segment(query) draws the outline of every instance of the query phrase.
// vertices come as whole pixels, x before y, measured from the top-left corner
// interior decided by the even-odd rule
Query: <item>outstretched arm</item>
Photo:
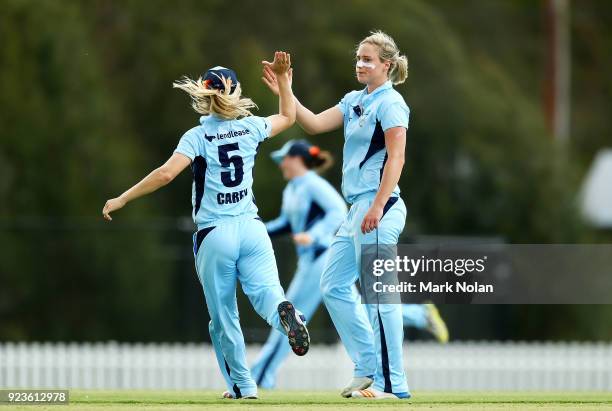
[[[281,215],[275,219],[265,223],[266,228],[269,236],[272,237],[291,232],[291,227],[289,222],[285,214],[281,212]]]
[[[310,110],[304,106],[295,97],[296,105],[296,118],[299,125],[307,134],[312,135],[319,134],[335,130],[339,128],[343,125],[343,113],[335,106],[330,108],[318,114],[315,114]]]
[[[336,106],[332,107],[318,114],[315,114],[300,103],[297,97],[293,96],[296,108],[296,119],[301,128],[309,135],[324,133],[340,128],[343,123],[343,114]],[[264,65],[262,81],[267,85],[274,94],[278,95],[279,91],[279,84],[276,74],[266,65]],[[288,73],[288,77],[291,85],[292,77],[292,68]]]
[[[154,170],[142,180],[119,196],[108,200],[105,205],[102,212],[105,219],[112,222],[110,213],[120,209],[125,206],[128,202],[157,190],[171,182],[174,178],[190,164],[191,160],[185,155],[178,153],[174,153],[164,165]]]
[[[271,128],[270,137],[274,136],[287,129],[295,123],[296,111],[294,99],[291,87],[291,81],[288,74],[291,65],[290,54],[283,52],[276,52],[272,64],[266,61],[262,62],[266,68],[270,70],[275,75],[277,79],[279,103],[279,113],[268,117],[271,124]]]

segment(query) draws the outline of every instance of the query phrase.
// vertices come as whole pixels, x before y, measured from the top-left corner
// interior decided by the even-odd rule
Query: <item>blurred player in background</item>
[[[108,200],[103,209],[103,216],[110,221],[110,214],[136,198],[152,192],[172,181],[183,170],[191,164],[194,178],[192,192],[193,217],[198,229],[194,236],[194,253],[198,277],[203,287],[210,318],[209,330],[221,372],[229,389],[224,394],[224,398],[257,398],[257,388],[246,362],[244,338],[240,326],[236,298],[236,282],[240,281],[242,288],[256,310],[271,326],[288,335],[290,344],[297,355],[303,355],[307,352],[310,342],[304,320],[285,296],[279,281],[273,249],[265,227],[258,215],[252,191],[254,159],[260,142],[291,127],[295,120],[295,105],[287,72],[290,67],[290,55],[276,51],[273,63],[265,62],[266,67],[277,76],[279,88],[279,113],[266,118],[253,116],[249,110],[255,106],[254,101],[241,96],[241,88],[234,71],[221,67],[212,68],[196,81],[186,78],[174,83],[174,87],[184,90],[191,97],[194,110],[202,115],[199,125],[186,132],[180,140],[174,153],[167,162],[117,198]]]
[[[288,183],[283,192],[280,216],[266,224],[269,235],[274,236],[290,233],[296,246],[296,251],[298,258],[297,269],[289,286],[286,295],[303,313],[310,320],[321,302],[320,279],[328,253],[328,249],[347,212],[345,202],[331,184],[317,174],[329,169],[333,162],[332,155],[324,151],[304,140],[291,140],[280,149],[271,154],[272,159],[278,164],[285,179]],[[252,376],[261,388],[275,388],[277,371],[289,352],[288,346],[283,343],[284,336],[276,330],[272,330],[255,363],[252,367]]]
[[[429,332],[435,337],[437,341],[443,344],[447,343],[449,339],[449,333],[447,327],[438,310],[434,304],[403,304],[402,309],[403,323],[404,327],[412,327]]]
[[[359,295],[354,286],[359,274],[362,245],[396,244],[405,224],[406,208],[399,194],[398,184],[403,168],[409,110],[402,96],[393,89],[393,84],[402,84],[407,77],[407,58],[401,55],[393,39],[383,32],[374,32],[360,42],[357,50],[355,71],[358,82],[365,85],[364,89],[350,92],[336,105],[316,115],[296,100],[297,122],[309,134],[320,134],[343,127],[344,135],[342,193],[351,207],[330,248],[330,255],[321,279],[323,299],[343,343],[355,366],[354,377],[340,394],[346,397],[377,399],[410,398],[403,365],[403,329],[402,306],[398,304],[361,304]],[[273,89],[274,73],[264,66],[264,81]]]

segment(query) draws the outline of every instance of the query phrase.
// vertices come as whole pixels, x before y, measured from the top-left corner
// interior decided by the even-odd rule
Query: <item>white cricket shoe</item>
[[[390,399],[401,399],[401,398],[392,393],[388,393],[377,390],[373,388],[366,389],[358,390],[352,392],[351,396],[352,398],[371,399],[375,400]]]
[[[224,391],[222,394],[222,399],[235,399],[234,395],[232,394],[228,391]],[[256,395],[252,395],[250,396],[242,397],[239,399],[258,399],[258,396]]]
[[[353,391],[363,390],[369,387],[373,383],[373,379],[368,377],[354,377],[348,384],[341,392],[341,396],[346,398],[350,398]]]

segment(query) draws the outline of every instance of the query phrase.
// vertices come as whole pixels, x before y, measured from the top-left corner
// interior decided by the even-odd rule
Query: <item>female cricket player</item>
[[[333,159],[330,154],[304,140],[291,140],[280,149],[271,154],[272,159],[277,163],[288,183],[283,191],[280,217],[265,224],[270,236],[291,233],[296,246],[298,261],[297,268],[286,295],[302,312],[310,320],[321,302],[320,279],[328,254],[327,250],[347,213],[345,202],[331,184],[318,175],[331,166]],[[288,354],[288,346],[282,342],[283,336],[277,330],[272,330],[252,369],[252,376],[261,388],[274,388],[278,369]]]
[[[295,105],[287,72],[290,67],[290,55],[284,52],[276,52],[272,63],[264,62],[265,66],[277,76],[279,88],[279,113],[265,118],[251,115],[250,109],[256,107],[253,101],[241,96],[241,87],[233,70],[221,67],[212,68],[196,81],[185,78],[172,84],[190,95],[193,109],[202,115],[199,125],[189,130],[182,136],[174,153],[167,162],[117,198],[109,199],[103,209],[103,216],[110,221],[110,214],[136,198],[152,192],[171,181],[190,164],[193,172],[192,203],[194,220],[198,229],[193,237],[197,276],[202,284],[210,318],[209,329],[219,365],[229,390],[223,397],[236,398],[257,398],[257,388],[246,362],[244,338],[240,327],[236,299],[236,283],[238,279],[255,309],[269,324],[289,336],[290,345],[297,355],[304,355],[308,350],[310,342],[304,320],[290,302],[286,301],[279,279],[271,242],[263,222],[259,219],[252,191],[254,161],[258,145],[266,139],[288,129],[295,122]]]
[[[361,245],[396,244],[405,224],[406,210],[398,185],[404,163],[404,155],[409,117],[409,109],[402,97],[392,86],[405,82],[408,73],[407,58],[401,54],[393,38],[378,30],[362,40],[357,49],[355,70],[357,81],[366,87],[347,93],[338,104],[318,114],[314,114],[295,98],[298,124],[309,134],[320,134],[343,127],[344,135],[342,192],[351,209],[330,246],[330,254],[321,278],[321,287],[323,299],[342,341],[355,365],[353,379],[341,394],[348,397],[380,399],[385,398],[409,398],[410,394],[404,372],[402,353],[403,328],[402,323],[402,306],[398,304],[361,304],[359,294],[353,286],[358,278],[361,258]],[[272,89],[274,73],[264,66],[264,80]]]

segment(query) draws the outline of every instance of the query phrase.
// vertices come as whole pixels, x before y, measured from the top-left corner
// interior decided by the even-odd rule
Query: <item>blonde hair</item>
[[[191,107],[198,113],[203,115],[214,114],[224,119],[229,120],[252,115],[250,108],[257,108],[257,105],[249,98],[241,97],[241,88],[239,83],[236,85],[235,90],[231,93],[231,79],[221,78],[225,86],[225,90],[219,90],[206,87],[201,77],[196,81],[185,76],[174,82],[172,87],[184,90],[192,99]]]
[[[394,85],[404,83],[408,75],[408,61],[406,55],[400,55],[400,52],[394,40],[388,35],[382,31],[378,30],[379,31],[373,31],[358,44],[360,46],[365,43],[377,46],[379,51],[379,58],[384,61],[390,61],[390,66],[388,76]]]

